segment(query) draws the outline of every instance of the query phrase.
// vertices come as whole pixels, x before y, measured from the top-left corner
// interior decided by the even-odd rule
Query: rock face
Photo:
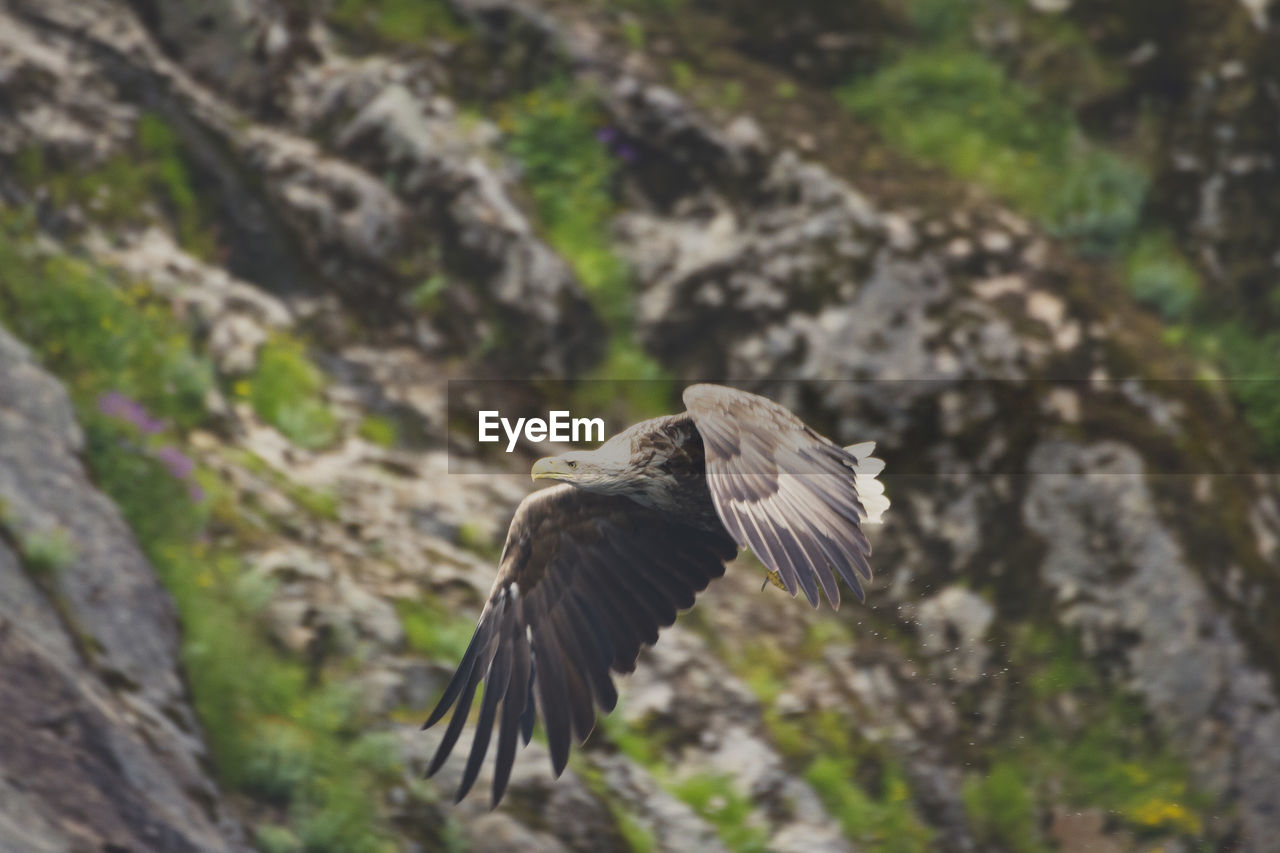
[[[1273,676],[1254,662],[1224,613],[1219,611],[1170,530],[1149,522],[1157,514],[1152,497],[1143,483],[1141,457],[1130,447],[1105,442],[1085,447],[1059,441],[1037,447],[1032,456],[1032,468],[1049,472],[1035,477],[1023,505],[1027,524],[1051,542],[1041,572],[1064,606],[1061,619],[1080,630],[1083,641],[1096,654],[1124,658],[1133,687],[1176,738],[1187,741],[1199,757],[1195,771],[1211,789],[1240,785],[1241,820],[1246,837],[1259,838],[1275,829],[1276,813],[1273,797],[1260,794],[1244,780],[1275,778],[1280,769],[1280,715]],[[1107,589],[1105,597],[1090,591]]]
[[[882,149],[853,165],[794,140],[796,109],[837,140],[854,129],[826,87],[877,56],[880,35],[902,24],[883,4],[803,2],[734,24],[729,3],[699,0],[687,10],[754,88],[727,109],[662,71],[683,48],[657,12],[527,0],[422,2],[424,35],[399,44],[379,2],[11,0],[0,13],[0,237],[103,266],[130,298],[170,319],[214,374],[199,424],[175,439],[223,493],[202,542],[235,558],[235,593],[255,601],[243,627],[318,692],[351,697],[351,718],[315,723],[367,768],[374,840],[406,850],[880,850],[889,836],[907,850],[1190,848],[1268,850],[1280,827],[1272,793],[1280,789],[1280,497],[1274,477],[1215,477],[1248,465],[1227,403],[1200,388],[1146,381],[1145,361],[1175,356],[1107,278],[1009,210],[926,173],[884,178]],[[608,354],[650,360],[648,375],[734,381],[780,400],[833,439],[879,441],[895,509],[872,536],[878,576],[865,605],[815,613],[759,584],[759,566],[744,556],[620,683],[621,705],[557,781],[537,740],[518,756],[507,802],[491,813],[480,795],[446,806],[465,763],[452,760],[432,782],[419,778],[443,732],[416,727],[446,681],[489,586],[508,517],[529,488],[526,463],[481,459],[446,407],[448,377],[578,378]],[[116,508],[96,487],[68,393],[22,344],[0,332],[0,850],[346,850],[331,832],[359,808],[314,817],[315,802],[257,779],[221,790],[184,682],[175,609]],[[1249,269],[1253,287],[1274,269],[1270,185],[1275,100],[1260,74],[1274,72],[1265,4],[1231,9],[1250,29],[1235,60],[1215,42],[1211,69],[1180,93],[1157,185],[1207,264]],[[596,234],[539,221],[528,176],[505,145],[512,101],[569,88],[587,103],[611,160]],[[308,442],[253,404],[264,351],[283,340],[305,340],[332,436]],[[169,127],[181,154],[134,185],[80,186],[72,171],[120,172],[131,158],[154,156],[138,130],[147,119]],[[1121,694],[1142,710],[1106,739],[1104,783],[1085,785],[1063,751],[1098,743],[1098,710]],[[1035,14],[1125,28],[1135,68],[1147,69],[1138,21],[1082,0],[1034,4]],[[178,173],[204,202],[215,248],[195,246],[170,186]],[[577,278],[614,261],[629,272],[626,311]],[[1196,34],[1165,32],[1167,14],[1152,39],[1187,56]],[[1131,790],[1150,759],[1173,775]],[[298,368],[281,385],[309,384]]]
[[[187,701],[178,661],[178,627],[172,605],[113,505],[92,486],[78,458],[83,440],[64,391],[10,336],[0,333],[0,504],[5,508],[0,560],[0,696],[6,719],[0,730],[0,784],[5,789],[0,817],[0,846],[7,850],[149,849],[182,851],[243,850],[243,835],[207,774],[199,726]],[[40,544],[53,542],[65,550],[59,560],[38,562]]]

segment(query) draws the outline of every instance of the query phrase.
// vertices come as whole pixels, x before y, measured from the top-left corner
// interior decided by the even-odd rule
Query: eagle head
[[[585,490],[602,493],[624,493],[633,490],[636,473],[629,455],[622,446],[610,446],[613,442],[608,442],[599,448],[589,451],[573,451],[557,456],[540,458],[531,469],[532,480],[548,479],[566,482]]]

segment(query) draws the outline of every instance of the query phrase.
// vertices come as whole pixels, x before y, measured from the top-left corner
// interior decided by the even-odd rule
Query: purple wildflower
[[[151,416],[141,404],[118,391],[111,391],[101,395],[97,402],[99,412],[123,420],[133,425],[145,434],[156,434],[163,431],[166,426],[164,422]]]
[[[171,445],[165,445],[154,452],[155,457],[162,463],[173,477],[180,480],[186,480],[194,470],[194,461],[179,449]]]
[[[205,498],[206,494],[202,487],[194,481],[188,484],[188,493],[191,500],[196,503],[202,502]]]
[[[628,163],[633,162],[638,156],[637,150],[627,142],[624,134],[615,127],[603,127],[596,131],[595,138],[606,147],[612,155]]]

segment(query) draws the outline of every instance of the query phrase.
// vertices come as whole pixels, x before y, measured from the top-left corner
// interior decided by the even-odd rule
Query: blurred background
[[[1280,12],[1271,0],[789,0],[6,0],[0,21],[0,851],[1010,851],[1266,851],[1280,834],[1280,217]],[[489,812],[484,788],[453,807],[459,757],[433,781],[420,776],[441,732],[418,730],[469,637],[536,448],[480,454],[473,423],[448,404],[448,379],[508,379],[468,386],[468,402],[608,417],[611,428],[678,408],[687,381],[725,379],[777,398],[840,443],[877,439],[894,508],[873,537],[877,578],[866,603],[815,611],[769,587],[747,554],[650,651],[562,779],[553,782],[540,733],[520,755],[506,802]]]

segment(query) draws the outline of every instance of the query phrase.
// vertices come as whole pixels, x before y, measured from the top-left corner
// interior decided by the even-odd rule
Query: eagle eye
[[[569,468],[574,469],[578,468],[578,462],[574,460],[568,460],[567,463]]]

